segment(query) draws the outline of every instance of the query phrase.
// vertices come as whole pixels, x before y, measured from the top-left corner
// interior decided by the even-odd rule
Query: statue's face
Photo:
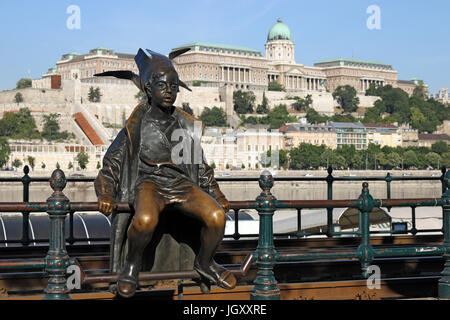
[[[146,87],[147,95],[151,96],[152,105],[156,105],[163,108],[168,108],[172,107],[176,99],[178,90],[178,77],[175,71],[171,68],[162,68],[157,70],[154,80]]]

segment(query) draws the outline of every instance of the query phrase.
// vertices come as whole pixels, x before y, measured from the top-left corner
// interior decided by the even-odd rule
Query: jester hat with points
[[[173,69],[178,76],[172,61],[174,58],[190,50],[190,48],[182,48],[184,49],[175,50],[170,53],[168,57],[150,50],[146,48],[146,52],[142,49],[139,50],[134,59],[139,70],[139,76],[132,71],[126,70],[106,71],[106,72],[96,74],[93,76],[113,76],[117,78],[130,80],[144,93],[146,93],[145,86],[149,81],[151,81],[157,69],[161,67],[167,67]],[[191,92],[191,89],[183,82],[178,77],[178,84]]]

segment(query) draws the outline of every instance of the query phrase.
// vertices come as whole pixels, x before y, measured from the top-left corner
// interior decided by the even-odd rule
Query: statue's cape
[[[160,221],[151,242],[147,247],[143,264],[144,270],[163,271],[191,270],[198,245],[200,230],[192,232],[191,231],[201,227],[196,222],[173,210],[167,209],[160,214]],[[137,178],[138,157],[140,141],[140,131],[142,120],[150,107],[146,102],[140,104],[135,108],[127,121],[125,126],[116,138],[121,141],[113,142],[121,145],[124,149],[122,153],[120,181],[119,191],[116,195],[116,202],[129,202],[132,207],[134,200],[134,184]],[[127,240],[126,235],[133,213],[119,213],[113,212],[111,220],[110,247],[110,268],[112,272],[120,272],[125,262],[127,247]],[[193,130],[194,123],[199,120],[179,108],[175,108],[174,113],[182,126],[189,130]],[[194,183],[198,184],[198,165],[188,165],[187,170]],[[190,232],[181,232],[189,229]],[[172,222],[176,219],[177,223]]]

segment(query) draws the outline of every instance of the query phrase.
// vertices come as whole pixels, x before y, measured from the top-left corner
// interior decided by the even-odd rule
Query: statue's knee
[[[212,211],[207,220],[208,220],[207,223],[210,227],[223,228],[225,225],[226,221],[226,217],[225,212],[221,209],[219,208],[213,211]]]
[[[157,218],[153,217],[149,215],[141,215],[139,216],[134,218],[133,224],[136,230],[140,232],[150,232],[154,230],[155,229],[158,222]]]

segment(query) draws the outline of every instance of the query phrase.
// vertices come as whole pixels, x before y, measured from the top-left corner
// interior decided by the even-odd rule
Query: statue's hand
[[[222,197],[217,200],[220,205],[221,205],[225,212],[225,213],[229,211],[230,209],[230,204],[228,200],[224,197]]]
[[[106,215],[107,216],[111,214],[113,210],[115,205],[115,201],[113,197],[109,195],[104,195],[98,198],[99,211]]]

